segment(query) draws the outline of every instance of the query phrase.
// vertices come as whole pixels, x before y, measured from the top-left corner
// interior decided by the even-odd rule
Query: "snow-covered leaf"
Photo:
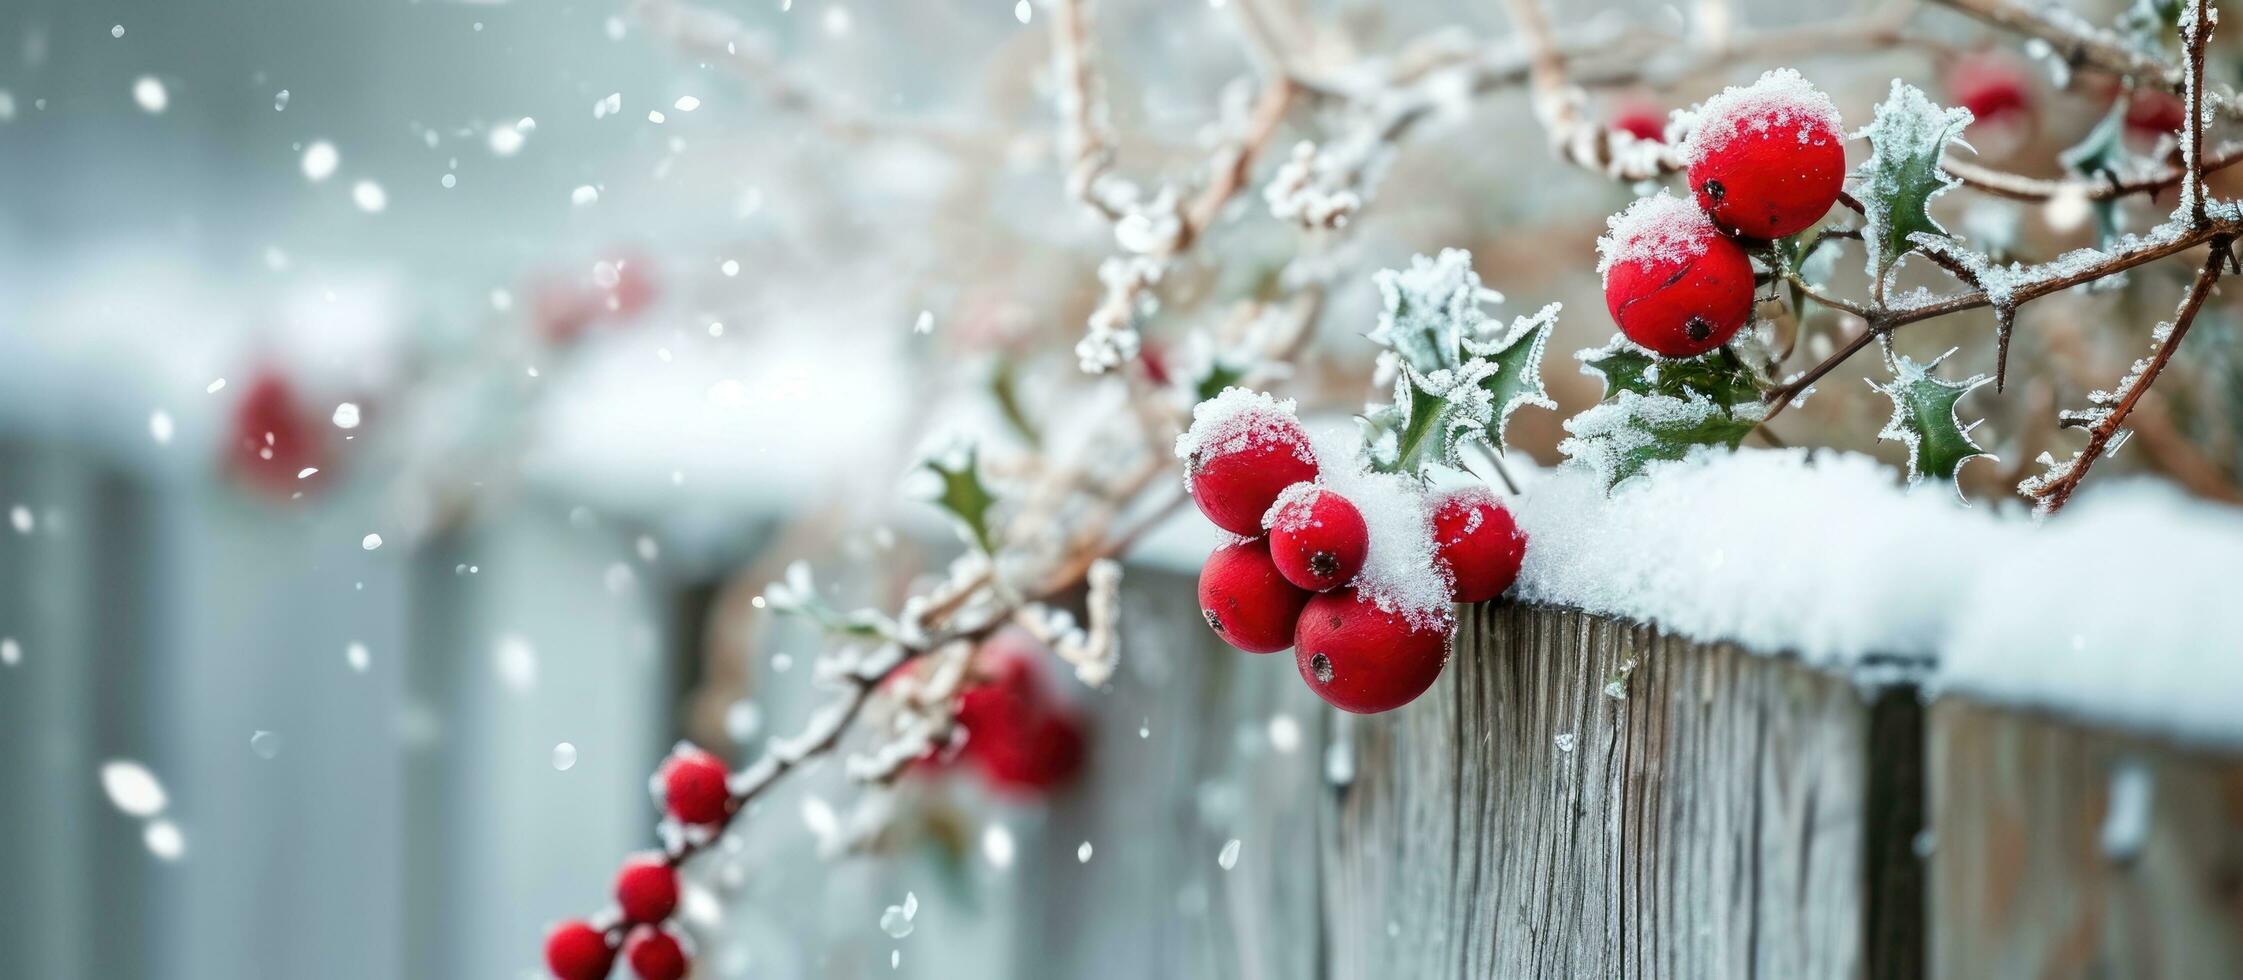
[[[1583,373],[1600,376],[1605,382],[1607,399],[1624,390],[1641,394],[1686,397],[1694,391],[1719,404],[1731,405],[1758,400],[1762,391],[1746,367],[1718,351],[1686,359],[1663,359],[1629,341],[1624,335],[1617,335],[1605,347],[1578,351],[1575,357],[1581,362]]]
[[[1975,456],[1989,455],[1970,438],[1970,431],[1977,424],[1963,425],[1956,416],[1956,403],[1965,395],[1992,380],[1990,375],[1979,374],[1960,381],[1946,381],[1930,373],[1947,355],[1919,364],[1906,356],[1888,352],[1887,361],[1894,378],[1883,386],[1871,380],[1870,386],[1894,401],[1894,413],[1878,435],[1881,440],[1899,440],[1909,447],[1909,484],[1914,485],[1930,475],[1945,481],[1961,495],[1956,479],[1961,463]]]
[[[1373,277],[1382,298],[1382,310],[1377,324],[1366,336],[1372,342],[1395,352],[1406,365],[1426,374],[1459,365],[1464,340],[1480,338],[1486,315],[1480,304],[1500,300],[1501,295],[1485,288],[1471,267],[1469,253],[1459,249],[1445,249],[1436,257],[1414,256],[1410,268],[1382,270]]]
[[[1597,470],[1608,490],[1639,474],[1653,462],[1685,459],[1696,449],[1717,446],[1733,449],[1765,418],[1765,408],[1757,398],[1744,403],[1723,406],[1695,390],[1682,397],[1622,390],[1615,397],[1576,416],[1564,424],[1571,436],[1559,445],[1560,452]]]
[[[1464,347],[1469,355],[1487,360],[1494,368],[1478,384],[1488,394],[1494,413],[1493,419],[1483,423],[1483,438],[1500,453],[1505,449],[1504,434],[1509,417],[1521,406],[1532,405],[1554,410],[1558,407],[1545,388],[1541,373],[1542,364],[1560,306],[1552,302],[1532,316],[1518,318],[1503,339],[1485,342],[1466,340]]]
[[[1865,212],[1864,240],[1868,256],[1867,271],[1880,284],[1902,256],[1916,246],[1912,236],[1920,234],[1945,237],[1947,233],[1927,212],[1931,199],[1958,183],[1940,168],[1940,159],[1948,143],[1958,141],[1973,117],[1967,109],[1938,107],[1919,90],[1895,78],[1887,99],[1876,108],[1872,123],[1858,134],[1870,140],[1871,155],[1859,173],[1859,196]]]

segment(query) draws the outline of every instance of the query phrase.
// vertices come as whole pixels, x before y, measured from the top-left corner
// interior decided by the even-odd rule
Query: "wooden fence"
[[[1355,777],[1333,795],[1321,842],[1321,973],[1332,976],[1861,977],[2243,977],[2243,758],[1998,707],[1943,699],[1928,706],[1906,685],[1874,688],[1785,659],[1696,644],[1575,611],[1487,605],[1467,612],[1447,676],[1409,709],[1352,724]]]

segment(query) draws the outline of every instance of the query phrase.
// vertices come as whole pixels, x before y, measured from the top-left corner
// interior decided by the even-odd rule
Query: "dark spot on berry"
[[[1720,181],[1716,179],[1709,179],[1704,186],[1704,191],[1713,202],[1718,203],[1722,201],[1725,195],[1725,189]]]
[[[1203,616],[1212,630],[1219,634],[1224,633],[1224,627],[1221,620],[1214,609],[1203,609]]]
[[[1333,670],[1331,662],[1325,654],[1317,653],[1312,656],[1310,665],[1312,673],[1319,683],[1329,683],[1333,676]]]
[[[1712,324],[1701,315],[1692,315],[1684,325],[1686,335],[1693,341],[1701,342],[1709,338],[1713,331]]]
[[[1311,555],[1308,562],[1311,573],[1320,579],[1327,579],[1337,574],[1338,562],[1336,556],[1326,551],[1318,551]]]

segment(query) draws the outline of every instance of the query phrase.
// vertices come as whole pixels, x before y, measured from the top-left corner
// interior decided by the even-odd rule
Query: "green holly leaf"
[[[1973,117],[1967,109],[1938,107],[1919,90],[1895,78],[1887,100],[1876,108],[1873,122],[1858,134],[1869,139],[1872,154],[1858,173],[1860,198],[1865,211],[1864,241],[1868,255],[1867,270],[1880,291],[1890,271],[1906,253],[1916,247],[1913,237],[1919,234],[1946,237],[1948,233],[1927,213],[1930,200],[1958,183],[1941,169],[1940,160],[1947,144],[1958,141]]]
[[[1582,372],[1603,377],[1608,399],[1625,390],[1640,394],[1686,397],[1694,391],[1719,404],[1732,405],[1758,400],[1762,388],[1742,363],[1717,351],[1687,359],[1667,359],[1653,354],[1629,341],[1624,335],[1617,335],[1605,347],[1578,351],[1575,357],[1582,363]]]
[[[1982,373],[1957,382],[1938,378],[1931,373],[1953,350],[1922,364],[1887,350],[1886,360],[1894,378],[1883,386],[1872,380],[1870,386],[1894,401],[1894,413],[1878,435],[1879,439],[1901,441],[1909,447],[1909,485],[1914,486],[1929,475],[1945,480],[1961,496],[1957,475],[1962,462],[1976,456],[1992,457],[1970,439],[1970,431],[1979,423],[1961,424],[1955,411],[1959,399],[1994,379]]]
[[[1638,475],[1654,462],[1682,460],[1703,447],[1736,448],[1765,416],[1765,407],[1756,399],[1743,404],[1722,405],[1696,391],[1682,397],[1622,390],[1615,397],[1576,416],[1564,424],[1571,436],[1558,446],[1568,457],[1592,466],[1601,476],[1608,490]]]
[[[1239,383],[1244,375],[1244,371],[1240,366],[1229,363],[1218,357],[1211,361],[1207,373],[1195,383],[1195,404],[1214,398],[1226,389]]]
[[[940,479],[940,490],[930,501],[950,514],[959,524],[967,541],[985,553],[994,554],[994,533],[989,514],[998,499],[982,481],[978,468],[976,448],[968,443],[950,453],[934,456],[923,461],[922,466]]]
[[[1542,361],[1561,306],[1552,302],[1530,317],[1517,318],[1505,338],[1489,342],[1466,340],[1463,345],[1468,355],[1488,362],[1494,366],[1478,383],[1487,396],[1494,413],[1493,420],[1482,424],[1480,435],[1500,454],[1507,448],[1504,435],[1509,418],[1521,406],[1532,405],[1556,411],[1557,405],[1548,392],[1541,376]]]

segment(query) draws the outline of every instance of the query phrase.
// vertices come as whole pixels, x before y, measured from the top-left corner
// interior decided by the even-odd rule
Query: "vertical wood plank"
[[[1930,709],[1930,771],[1935,825],[1932,904],[1934,974],[1949,977],[2124,977],[2225,978],[2243,976],[2243,758],[2183,748],[2006,709],[1949,700]]]
[[[1363,720],[1354,730],[1359,777],[1339,795],[1325,838],[1325,921],[1333,976],[1859,976],[1868,972],[1864,872],[1871,707],[1849,682],[1782,659],[1752,656],[1730,647],[1701,647],[1579,612],[1497,605],[1466,610],[1454,663],[1432,692],[1405,711]]]

